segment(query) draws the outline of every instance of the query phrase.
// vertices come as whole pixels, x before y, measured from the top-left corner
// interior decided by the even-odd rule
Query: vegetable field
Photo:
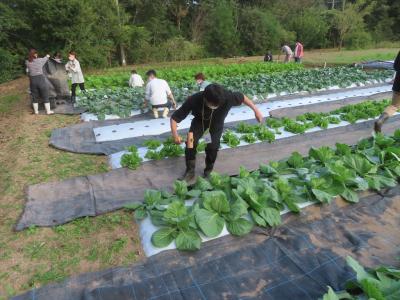
[[[222,77],[244,76],[262,74],[271,74],[286,71],[303,69],[303,65],[291,63],[287,64],[271,63],[267,64],[258,62],[246,62],[248,63],[221,65],[212,65],[208,64],[204,65],[200,64],[193,66],[186,66],[186,67],[162,69],[157,70],[157,76],[167,81],[171,84],[178,87],[194,81],[194,75],[200,72],[206,74],[208,80],[216,81]],[[93,75],[87,77],[87,81],[88,87],[97,89],[102,88],[108,88],[123,87],[127,86],[129,79],[129,73],[117,73],[109,75]],[[146,70],[138,70],[138,71],[144,79]]]
[[[235,128],[226,130],[221,138],[222,148],[234,148],[240,145],[243,145],[266,141],[270,143],[281,136],[284,131],[293,134],[301,134],[311,129],[327,129],[329,125],[336,125],[342,122],[353,124],[358,121],[371,119],[379,116],[390,102],[388,99],[381,101],[367,101],[353,105],[348,105],[328,113],[308,113],[298,116],[294,119],[286,118],[267,118],[264,124],[251,125],[245,122],[240,122]],[[136,169],[144,159],[149,160],[158,160],[170,157],[176,157],[184,155],[184,150],[183,146],[174,144],[170,138],[163,141],[150,139],[144,142],[142,147],[146,148],[144,157],[140,157],[138,150],[134,145],[127,149],[128,153],[123,155],[121,159],[121,166]],[[203,141],[198,144],[197,152],[204,152],[205,146]]]
[[[396,186],[400,175],[400,130],[397,130],[392,137],[378,134],[372,138],[361,140],[354,148],[344,144],[336,144],[335,148],[324,147],[310,149],[307,158],[295,152],[286,160],[260,165],[259,170],[251,172],[241,166],[238,177],[234,177],[213,173],[208,180],[199,177],[194,187],[188,187],[187,182],[175,181],[173,194],[157,190],[147,190],[143,204],[126,205],[126,209],[134,210],[135,219],[140,220],[150,217],[152,224],[160,228],[151,236],[153,246],[163,248],[175,241],[176,249],[190,251],[201,249],[201,236],[212,238],[220,235],[225,226],[231,235],[241,236],[249,233],[254,226],[265,227],[274,227],[281,224],[281,212],[286,209],[294,213],[299,213],[303,204],[310,202],[328,204],[338,195],[352,204],[360,201],[357,192],[369,189],[379,191],[385,188]]]
[[[366,72],[360,69],[344,67],[317,69],[303,69],[291,64],[271,64],[272,68],[267,64],[254,64],[249,64],[249,73],[234,68],[243,67],[246,71],[247,65],[232,65],[232,73],[237,74],[228,76],[223,74],[219,76],[216,75],[215,82],[219,83],[231,90],[240,91],[250,96],[256,101],[261,101],[277,94],[288,93],[294,93],[304,91],[311,92],[329,88],[342,88],[382,82],[393,76],[393,72],[380,70],[376,71]],[[89,91],[85,94],[81,94],[78,105],[87,109],[88,112],[96,115],[102,121],[106,115],[115,115],[123,118],[131,115],[132,110],[137,110],[141,109],[144,97],[144,88],[127,88],[126,83],[114,88],[103,88]],[[170,81],[172,91],[177,101],[181,103],[189,96],[197,91],[192,77],[187,79],[183,75],[181,81]],[[208,68],[215,68],[219,71],[219,66],[213,67]],[[190,69],[191,74],[194,74],[194,70]]]

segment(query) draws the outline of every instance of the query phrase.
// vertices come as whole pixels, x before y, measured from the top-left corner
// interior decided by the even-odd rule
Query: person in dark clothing
[[[267,51],[267,53],[266,53],[264,58],[264,62],[271,62],[273,61],[273,57],[271,51]]]
[[[396,73],[392,89],[393,92],[392,97],[392,101],[391,105],[389,105],[374,124],[374,128],[375,132],[381,132],[383,124],[385,123],[388,118],[397,112],[397,111],[400,107],[400,50],[394,62],[394,69]]]
[[[26,71],[29,76],[30,84],[30,90],[32,97],[32,103],[35,115],[39,114],[39,104],[38,100],[42,98],[45,108],[47,115],[54,114],[54,112],[50,110],[49,93],[49,88],[47,85],[43,72],[43,67],[47,62],[49,58],[49,55],[44,56],[46,57],[40,58],[38,56],[38,52],[34,49],[30,49],[28,59],[26,62]]]
[[[217,156],[220,145],[220,141],[224,126],[224,122],[230,109],[234,106],[246,105],[252,109],[258,122],[262,123],[263,119],[262,113],[259,110],[249,98],[240,92],[232,92],[217,84],[210,84],[204,90],[189,97],[187,99],[179,109],[175,111],[171,117],[171,131],[175,144],[181,144],[182,141],[177,132],[177,124],[186,118],[190,113],[194,116],[187,137],[185,152],[186,166],[186,170],[184,174],[180,179],[189,182],[193,180],[195,176],[196,149],[198,144],[199,139],[203,136],[207,145],[205,150],[206,154],[204,176],[207,177],[213,169]]]

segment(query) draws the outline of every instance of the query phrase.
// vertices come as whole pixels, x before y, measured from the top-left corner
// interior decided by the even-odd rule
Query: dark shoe
[[[204,178],[208,178],[210,174],[213,170],[214,164],[206,164],[206,168],[204,170],[204,175],[203,173]]]
[[[389,117],[389,116],[387,113],[383,113],[379,118],[374,124],[374,130],[376,133],[380,133],[382,129],[383,124],[384,124]]]
[[[186,170],[184,174],[184,175],[177,179],[184,181],[185,181],[188,183],[192,182],[195,178],[195,165],[196,161],[194,160],[190,160],[186,162]]]
[[[71,102],[72,104],[76,103],[76,96],[71,96]]]

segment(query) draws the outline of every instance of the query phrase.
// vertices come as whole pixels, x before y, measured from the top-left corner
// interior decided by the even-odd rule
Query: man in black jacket
[[[396,74],[392,90],[393,90],[392,102],[390,106],[388,106],[376,122],[375,121],[374,128],[375,132],[381,132],[382,126],[387,119],[395,113],[397,112],[397,111],[400,107],[400,52],[399,52],[395,60],[394,64],[394,68],[396,72]]]
[[[217,84],[210,84],[204,90],[189,97],[178,110],[175,111],[171,117],[171,130],[172,136],[176,144],[183,142],[177,132],[177,124],[186,118],[190,113],[194,116],[188,133],[185,150],[186,168],[186,173],[179,179],[191,182],[195,177],[196,150],[199,139],[203,136],[207,145],[205,150],[206,154],[204,176],[207,177],[213,169],[217,156],[220,145],[220,141],[224,126],[225,119],[230,109],[234,106],[238,106],[245,104],[253,110],[257,121],[261,123],[263,120],[263,116],[259,110],[250,99],[240,92],[233,92],[229,91]]]

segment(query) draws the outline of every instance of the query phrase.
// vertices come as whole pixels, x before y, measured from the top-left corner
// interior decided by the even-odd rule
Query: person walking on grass
[[[293,55],[293,53],[291,49],[287,44],[283,44],[281,50],[284,54],[285,55],[284,62],[286,63],[290,62]]]
[[[65,67],[71,78],[71,102],[74,103],[76,102],[76,89],[79,84],[79,86],[81,91],[85,92],[84,82],[84,78],[79,61],[78,61],[76,53],[74,51],[70,51],[72,52],[69,52],[68,60],[69,60]]]
[[[296,63],[301,63],[302,59],[304,55],[304,51],[303,46],[298,40],[296,43],[294,54],[294,58]]]
[[[176,102],[170,88],[168,84],[165,80],[157,78],[155,70],[150,70],[145,74],[148,78],[148,82],[146,86],[145,94],[144,107],[147,107],[149,101],[150,102],[154,116],[156,119],[159,117],[158,110],[163,107],[163,115],[162,113],[163,118],[168,118],[169,109],[172,105],[176,110]],[[168,97],[170,100],[171,104],[168,101]]]
[[[138,73],[137,75],[137,71],[135,69],[131,71],[131,75],[129,81],[129,87],[133,88],[138,87],[143,87],[144,83],[143,79],[142,78]]]
[[[49,94],[49,88],[46,82],[43,72],[43,67],[47,62],[50,56],[48,55],[42,58],[38,58],[38,52],[34,49],[30,49],[28,59],[26,62],[26,70],[29,76],[30,86],[30,90],[32,97],[32,102],[33,106],[34,114],[39,114],[39,106],[38,102],[39,98],[43,101],[46,112],[49,115],[55,113],[50,109]]]
[[[269,50],[268,50],[264,57],[264,62],[273,62],[273,56],[271,51]]]
[[[204,91],[204,89],[211,83],[207,81],[206,80],[205,75],[203,73],[199,73],[195,75],[195,79],[198,86],[199,91]]]
[[[199,92],[187,98],[181,107],[172,114],[170,121],[171,131],[173,139],[176,144],[181,144],[182,140],[177,131],[178,124],[187,117],[190,113],[194,116],[187,137],[185,152],[186,170],[184,174],[180,179],[185,180],[190,183],[195,177],[196,149],[200,138],[203,137],[206,144],[205,154],[206,152],[204,177],[208,177],[212,171],[215,163],[220,145],[221,136],[223,132],[225,119],[233,106],[239,106],[244,104],[252,109],[258,122],[262,123],[263,119],[262,113],[248,97],[239,92],[232,92],[217,84],[209,84],[203,92]]]
[[[394,69],[396,73],[393,84],[392,91],[392,100],[391,105],[388,106],[381,115],[376,122],[375,121],[374,128],[375,132],[381,132],[383,124],[386,122],[389,117],[395,114],[400,107],[400,50],[394,62]]]

